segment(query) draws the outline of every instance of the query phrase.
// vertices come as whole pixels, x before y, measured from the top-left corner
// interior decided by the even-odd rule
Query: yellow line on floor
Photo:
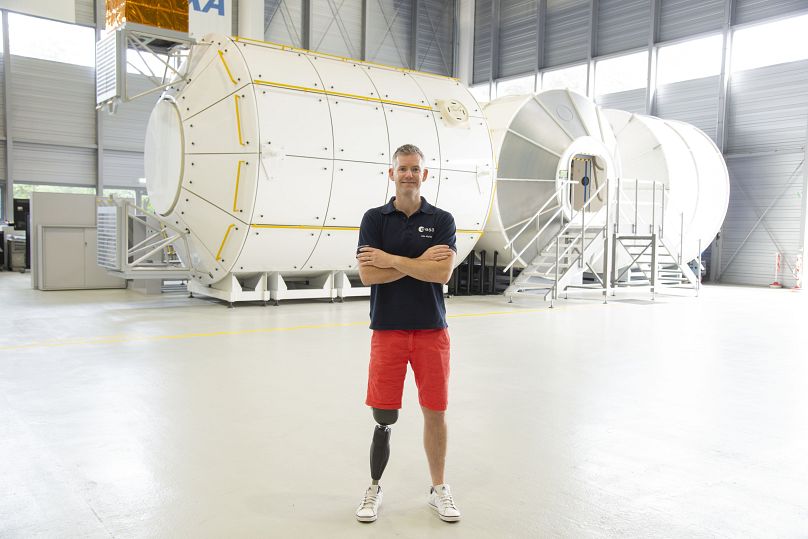
[[[45,341],[14,345],[0,346],[0,350],[12,350],[60,347],[83,345],[97,345],[123,343],[186,339],[202,337],[232,336],[289,331],[295,331],[313,329],[322,329],[359,326],[366,326],[370,323],[366,320],[353,322],[320,324],[310,324],[285,327],[277,327],[195,333],[185,333],[170,335],[119,335],[50,341]],[[448,315],[448,319],[537,313],[548,310],[549,307],[535,309],[526,309],[510,311],[494,311],[475,313],[464,313]]]

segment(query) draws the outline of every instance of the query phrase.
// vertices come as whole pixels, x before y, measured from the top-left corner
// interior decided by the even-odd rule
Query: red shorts
[[[419,402],[423,407],[437,411],[446,411],[448,400],[448,391],[450,344],[448,330],[444,328],[423,330],[374,330],[372,335],[367,397],[366,405],[381,409],[401,409],[403,388],[408,362],[411,364],[419,394]]]

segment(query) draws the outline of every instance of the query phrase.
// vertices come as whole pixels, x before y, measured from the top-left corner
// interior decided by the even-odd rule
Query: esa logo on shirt
[[[432,238],[432,234],[436,231],[434,227],[429,227],[419,226],[418,229],[419,233],[421,233],[421,237],[424,238]]]

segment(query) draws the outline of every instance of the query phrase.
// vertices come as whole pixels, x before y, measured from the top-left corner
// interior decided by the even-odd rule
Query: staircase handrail
[[[527,250],[531,243],[538,239],[543,232],[563,210],[563,206],[559,206],[559,208],[553,215],[527,243],[523,249],[515,256],[503,270],[503,272],[509,270],[511,266],[515,263],[517,259],[520,259],[522,254]],[[557,237],[563,234],[572,224],[579,215],[583,215],[587,207],[596,199],[598,194],[608,185],[608,177],[595,192],[591,194],[589,199],[584,203],[579,211],[577,211],[569,221],[556,236]],[[556,195],[562,189],[566,187],[562,187],[556,190]],[[609,203],[608,200],[601,209]],[[548,202],[554,198],[551,197]],[[509,243],[506,248],[511,244]]]
[[[509,249],[514,242],[526,229],[532,221],[540,217],[542,213],[552,201],[556,200],[562,190],[564,190],[569,182],[563,182],[563,184],[551,195],[534,215],[526,219],[522,228],[513,236],[509,242],[504,245],[503,249]],[[559,208],[548,221],[548,223],[553,221],[562,208],[560,205]]]

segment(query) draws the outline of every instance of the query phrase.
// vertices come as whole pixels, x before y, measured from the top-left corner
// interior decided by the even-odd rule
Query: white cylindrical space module
[[[615,180],[621,173],[615,136],[611,127],[598,106],[586,97],[569,90],[550,90],[533,95],[504,97],[488,103],[483,109],[491,129],[497,165],[497,184],[492,211],[479,246],[489,252],[499,251],[499,259],[507,263],[516,258],[515,266],[523,267],[530,263],[550,237],[558,232],[562,219],[569,221],[571,216],[582,208],[587,197],[580,180],[585,176],[591,179],[588,193],[595,193],[606,179]],[[605,202],[605,189],[587,206],[591,224],[605,215],[596,215]],[[542,206],[546,206],[539,219],[529,221]],[[513,243],[513,251],[502,247]],[[544,232],[536,240],[535,235],[543,228]],[[520,233],[526,222],[529,228]]]
[[[383,205],[395,192],[388,175],[392,154],[399,145],[411,143],[423,149],[429,174],[421,193],[430,202],[452,213],[457,227],[458,264],[480,238],[493,196],[494,172],[492,148],[487,123],[477,102],[458,80],[249,40],[211,34],[192,48],[186,79],[165,91],[149,119],[145,151],[148,192],[155,211],[188,231],[193,280],[201,284],[215,283],[228,275],[247,276],[264,271],[295,275],[320,274],[325,271],[356,271],[355,254],[360,221],[366,209]]]
[[[611,125],[616,135],[623,169],[623,187],[629,190],[633,189],[632,181],[636,179],[656,181],[667,187],[663,213],[656,218],[664,220],[663,227],[678,239],[683,231],[683,237],[677,242],[681,248],[683,260],[688,261],[700,256],[699,245],[702,251],[708,247],[719,230],[727,211],[729,199],[729,176],[723,156],[714,143],[704,132],[687,123],[631,113],[613,109],[603,109],[603,115]],[[647,208],[654,193],[640,187],[640,200]]]

